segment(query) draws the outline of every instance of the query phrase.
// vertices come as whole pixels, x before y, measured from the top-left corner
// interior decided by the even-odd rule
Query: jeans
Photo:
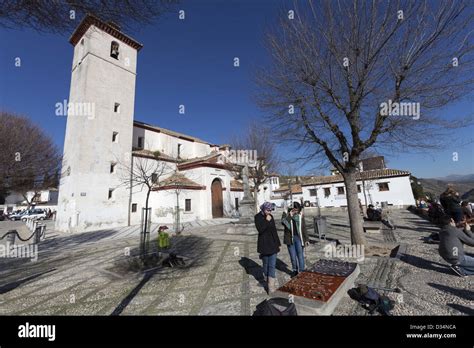
[[[305,268],[304,252],[303,249],[299,235],[295,235],[293,238],[293,244],[287,246],[290,256],[293,271],[297,271],[300,272],[304,270]]]
[[[469,257],[471,256],[464,255],[464,259],[461,259],[458,265],[464,272],[467,275],[474,275],[474,257]]]
[[[275,278],[276,276],[276,266],[277,254],[275,253],[276,254],[266,255],[261,255],[260,258],[262,259],[263,265],[263,272],[266,277],[270,277]]]

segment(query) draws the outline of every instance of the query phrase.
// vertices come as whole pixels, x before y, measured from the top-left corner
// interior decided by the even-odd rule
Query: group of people
[[[276,222],[272,214],[273,207],[271,203],[265,202],[260,207],[260,212],[256,214],[254,218],[256,228],[258,232],[257,251],[260,255],[263,265],[263,272],[268,293],[275,291],[276,281],[276,265],[277,255],[280,251],[281,242],[277,232]],[[283,243],[286,244],[290,256],[292,267],[292,271],[291,276],[293,277],[305,269],[305,259],[304,250],[309,244],[309,239],[304,219],[302,207],[300,203],[294,202],[292,206],[282,215],[281,222],[284,227]]]
[[[451,269],[457,274],[462,277],[469,275],[474,275],[474,257],[465,254],[464,249],[464,244],[474,247],[474,235],[471,230],[471,225],[468,223],[457,224],[453,218],[446,213],[440,220],[442,228],[439,234],[439,253],[442,258],[451,265]]]
[[[472,209],[467,201],[461,201],[459,193],[451,187],[449,187],[440,195],[439,204],[435,202],[430,202],[429,214],[431,212],[430,217],[436,214],[436,221],[441,226],[441,230],[439,234],[439,252],[441,257],[450,264],[453,271],[460,276],[474,275],[474,257],[465,254],[464,249],[464,245],[474,246],[474,235],[471,230],[471,225],[474,221]]]
[[[473,223],[474,221],[472,209],[468,201],[461,201],[459,192],[455,191],[450,185],[440,196],[439,201],[443,209],[445,214],[449,215],[455,222],[456,224]]]

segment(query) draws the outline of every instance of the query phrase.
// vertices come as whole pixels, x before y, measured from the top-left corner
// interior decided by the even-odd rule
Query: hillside
[[[459,192],[463,200],[467,200],[474,203],[474,180],[470,181],[465,181],[465,178],[461,178],[461,181],[434,179],[425,179],[421,178],[417,180],[420,181],[422,186],[425,193],[432,193],[435,197],[439,197],[440,194],[446,189],[448,184],[453,185],[454,189]]]

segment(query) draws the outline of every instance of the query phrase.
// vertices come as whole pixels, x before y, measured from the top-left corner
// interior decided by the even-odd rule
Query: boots
[[[276,285],[276,278],[270,277],[268,277],[268,282],[267,280],[268,288],[268,295],[276,290],[275,283]]]

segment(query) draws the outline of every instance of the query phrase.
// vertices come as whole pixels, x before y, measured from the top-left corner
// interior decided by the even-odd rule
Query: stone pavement
[[[0,259],[0,315],[182,315],[251,315],[257,304],[268,297],[259,282],[262,276],[259,258],[256,249],[256,236],[230,235],[225,233],[228,224],[188,228],[181,235],[172,237],[172,251],[192,259],[192,265],[186,269],[166,268],[160,267],[140,273],[128,272],[122,267],[127,253],[136,254],[139,237],[129,228],[91,232],[80,234],[63,234],[49,233],[47,239],[40,244],[38,262],[32,262],[27,259]],[[400,225],[395,234],[370,237],[376,242],[394,246],[393,240],[407,245],[400,260],[371,256],[360,263],[361,271],[358,281],[372,285],[397,286],[403,290],[403,297],[393,313],[400,315],[472,314],[473,306],[472,277],[463,279],[453,274],[437,254],[437,246],[422,243],[420,237],[429,235],[431,230],[436,229],[432,225],[407,211],[396,211],[394,216]],[[328,239],[338,238],[342,243],[349,238],[346,213],[333,213],[328,216],[329,228]],[[288,280],[291,267],[287,250],[284,245],[279,255],[277,277],[280,285]],[[335,311],[334,315],[367,315],[356,303],[346,296]],[[306,254],[307,263],[312,263],[322,256],[321,244],[314,240]]]

